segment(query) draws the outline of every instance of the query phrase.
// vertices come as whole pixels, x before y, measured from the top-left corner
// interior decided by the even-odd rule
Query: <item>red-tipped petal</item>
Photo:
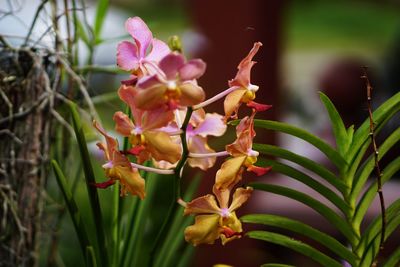
[[[97,188],[103,189],[107,188],[115,183],[115,180],[109,179],[111,180],[108,180],[104,182],[99,183],[95,183],[91,184],[93,186]]]
[[[144,149],[145,151],[145,147],[143,145],[140,145],[133,147],[130,149],[123,152],[125,154],[130,154],[136,156],[140,154]]]
[[[246,169],[248,170],[246,171],[251,171],[255,173],[257,176],[261,176],[265,174],[271,170],[273,168],[271,167],[260,167],[253,165],[252,165]]]
[[[272,105],[261,104],[253,101],[249,101],[246,105],[251,108],[255,109],[258,112],[269,110],[271,107],[272,109]]]
[[[224,226],[223,226],[221,234],[222,232],[223,236],[224,234],[226,238],[230,238],[234,236],[242,236],[242,233],[238,232],[235,231],[228,227]]]

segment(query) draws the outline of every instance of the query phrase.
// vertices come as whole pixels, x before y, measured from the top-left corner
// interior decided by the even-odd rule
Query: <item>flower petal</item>
[[[245,154],[244,156],[236,157],[231,158],[227,160],[222,164],[220,169],[217,171],[215,184],[216,188],[220,190],[225,189],[229,189],[229,190],[241,180],[242,176],[243,169],[242,166],[245,161],[247,157]]]
[[[178,74],[178,71],[184,64],[185,59],[184,59],[183,55],[175,52],[172,52],[166,56],[160,61],[159,66],[161,70],[165,73],[167,80],[174,80],[178,77],[175,76]]]
[[[144,58],[146,54],[146,52],[153,38],[152,34],[148,27],[141,18],[137,17],[133,17],[128,19],[125,24],[125,28],[134,39],[138,48],[139,52],[139,58]]]
[[[196,84],[192,81],[186,81],[179,86],[180,89],[182,94],[180,100],[180,105],[183,106],[192,106],[201,103],[205,98],[205,94],[202,88]]]
[[[261,176],[265,174],[271,170],[273,168],[271,167],[260,167],[253,165],[252,165],[247,168],[247,171],[251,171],[255,173],[257,176]]]
[[[169,110],[165,110],[164,108],[158,108],[160,109],[150,110],[146,111],[143,115],[142,120],[142,127],[143,131],[157,129],[166,126],[171,122],[172,122],[174,118],[174,114],[173,111]]]
[[[118,44],[117,51],[117,65],[122,69],[128,71],[136,70],[139,67],[138,50],[137,46],[131,42],[123,41]]]
[[[118,141],[114,138],[107,134],[103,128],[95,121],[93,121],[93,126],[105,137],[107,146],[105,147],[103,144],[99,143],[97,144],[99,148],[103,150],[105,152],[105,156],[107,160],[112,160],[114,151],[118,151],[119,150],[118,145]]]
[[[222,218],[223,222],[223,225],[220,237],[221,239],[222,244],[224,245],[228,242],[232,241],[232,240],[240,238],[243,231],[242,229],[242,225],[240,221],[237,217],[235,212],[232,212],[228,218]]]
[[[185,240],[191,243],[195,246],[202,244],[214,244],[215,240],[219,238],[220,234],[219,219],[219,215],[214,214],[212,215],[199,215],[195,217],[195,223],[185,229]]]
[[[131,120],[127,115],[120,111],[119,111],[114,114],[113,119],[115,122],[116,123],[115,130],[119,133],[124,136],[128,136],[132,133],[131,132],[135,127],[135,126]]]
[[[251,195],[253,188],[249,187],[245,187],[247,188],[237,188],[234,193],[233,195],[232,202],[229,208],[229,212],[233,212],[239,208],[242,204],[246,202]]]
[[[145,137],[146,143],[146,149],[151,155],[154,159],[158,161],[163,160],[173,163],[177,162],[181,156],[181,148],[179,144],[174,143],[169,135],[163,132],[147,131],[143,133]]]
[[[142,116],[143,111],[137,108],[135,104],[135,99],[138,92],[138,91],[135,87],[131,86],[122,85],[118,90],[118,94],[121,100],[125,102],[130,108],[132,113],[133,118],[137,126],[140,126],[140,119]]]
[[[224,101],[224,106],[225,118],[227,119],[231,117],[233,115],[232,114],[236,113],[236,112],[240,105],[241,104],[241,100],[246,91],[245,89],[238,89],[234,91],[227,95]]]
[[[197,79],[201,77],[204,73],[206,69],[206,64],[203,60],[199,59],[192,59],[179,69],[179,74],[182,81]]]
[[[155,38],[153,38],[152,43],[152,48],[149,54],[147,55],[146,60],[151,61],[159,62],[160,60],[170,53],[170,50],[167,44],[166,44],[162,41]]]
[[[203,154],[208,153],[214,153],[215,151],[208,146],[206,137],[197,136],[193,136],[189,138],[188,139],[188,148],[190,152],[195,153]],[[188,162],[191,167],[197,167],[205,171],[206,170],[210,168],[214,165],[216,161],[216,157],[208,157],[206,158],[190,158],[189,157]]]
[[[210,194],[200,197],[197,198],[186,204],[185,210],[184,211],[184,215],[193,214],[215,214],[213,213],[218,214],[220,213],[220,209],[218,206],[214,196]]]
[[[261,42],[258,42],[254,43],[253,47],[247,56],[242,60],[238,66],[238,71],[234,79],[230,81],[229,82],[229,86],[237,86],[247,88],[250,84],[250,77],[251,69],[256,62],[252,61],[253,58],[258,51],[262,44]]]
[[[145,195],[145,183],[144,179],[140,176],[139,172],[131,167],[122,167],[118,166],[114,168],[116,168],[120,176],[121,190],[121,194],[122,196],[128,193],[139,196],[139,198],[144,199]]]
[[[167,92],[167,87],[163,84],[159,83],[161,84],[155,84],[153,87],[149,87],[145,89],[138,90],[138,92],[134,100],[135,106],[136,106],[140,109],[146,110],[155,109],[162,107],[166,102],[166,101],[164,97],[166,90]]]
[[[215,113],[207,113],[205,116],[204,120],[198,126],[194,131],[194,134],[199,135],[203,137],[206,137],[207,135],[218,136],[222,136],[225,132],[227,127],[225,123],[222,115]]]

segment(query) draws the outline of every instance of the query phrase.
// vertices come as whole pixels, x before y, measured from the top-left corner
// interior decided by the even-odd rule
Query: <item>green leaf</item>
[[[320,98],[325,107],[328,112],[332,126],[334,135],[336,141],[337,149],[342,157],[346,158],[346,153],[350,144],[346,129],[340,115],[333,104],[327,96],[321,92],[320,93]]]
[[[298,181],[299,181],[313,189],[335,205],[337,207],[345,214],[347,214],[350,212],[350,208],[348,204],[334,192],[330,189],[324,185],[305,174],[301,172],[294,168],[282,163],[272,160],[267,160],[260,157],[257,162],[264,166],[271,166],[273,172],[277,172],[293,178]]]
[[[256,119],[254,122],[255,127],[258,127],[266,129],[274,130],[295,136],[311,144],[317,148],[323,153],[340,169],[344,168],[347,164],[346,162],[340,154],[328,144],[326,142],[312,134],[302,129],[285,123],[267,120],[260,120]]]
[[[375,158],[373,153],[366,161],[363,166],[356,174],[356,176],[354,180],[353,187],[350,197],[353,201],[357,198],[371,173],[373,171],[375,164]],[[378,160],[381,160],[386,153],[398,142],[400,141],[400,128],[398,128],[388,137],[378,149],[379,153],[378,156]]]
[[[380,233],[381,229],[381,216],[377,216],[369,225],[362,235],[358,245],[356,249],[355,250],[357,254],[366,250],[366,248],[371,241]],[[386,217],[388,222],[394,218],[396,216],[397,216],[400,211],[400,199],[398,199],[390,205],[386,210]]]
[[[376,129],[380,128],[395,114],[400,110],[400,92],[399,92],[386,101],[381,105],[373,112],[373,116],[375,124]],[[355,157],[359,150],[363,145],[369,138],[370,122],[367,118],[358,130],[354,134],[353,141],[349,149],[347,158],[351,163],[351,159]]]
[[[125,258],[121,258],[123,262],[122,266],[139,266],[140,257],[144,256],[141,250],[142,247],[144,230],[147,222],[148,215],[151,209],[151,204],[153,200],[154,196],[155,188],[157,183],[158,175],[153,173],[149,173],[146,180],[146,197],[144,200],[140,200],[136,214],[134,220],[133,225],[128,225],[128,227],[133,227],[131,236],[127,237],[127,252]]]
[[[187,244],[185,249],[181,255],[179,262],[177,266],[178,267],[185,267],[190,266],[191,261],[192,261],[195,250],[195,247],[190,244]]]
[[[51,162],[55,175],[58,184],[60,188],[66,204],[68,210],[72,220],[74,228],[78,238],[82,253],[87,262],[87,257],[86,248],[90,246],[89,236],[83,221],[77,205],[67,184],[65,177],[58,164],[54,159]],[[90,266],[92,265],[87,265]]]
[[[112,239],[113,251],[112,266],[117,267],[119,266],[119,248],[120,244],[119,235],[119,225],[120,197],[120,186],[119,181],[116,181],[114,185],[113,186],[113,207],[112,218],[111,227]]]
[[[193,223],[193,216],[185,217],[183,215],[184,208],[181,206],[175,211],[175,215],[167,236],[160,250],[156,255],[155,266],[174,266],[177,264],[171,264],[177,254],[179,248],[184,242],[184,229],[192,223]],[[196,175],[191,182],[183,198],[186,201],[191,201],[200,183],[201,179],[201,175]]]
[[[398,247],[389,257],[385,263],[384,263],[383,267],[394,267],[399,266],[400,258],[400,247]]]
[[[325,266],[336,267],[343,267],[340,263],[327,256],[321,252],[314,248],[310,246],[292,238],[279,234],[269,232],[265,231],[249,231],[246,235],[253,239],[257,239],[265,241],[283,246],[289,248],[302,254]]]
[[[379,232],[378,234],[374,236],[374,237],[368,245],[362,257],[361,263],[360,266],[363,267],[367,267],[371,266],[376,256],[379,252],[380,243],[381,239],[381,233]],[[388,219],[386,227],[385,236],[385,240],[397,229],[400,224],[400,216],[398,213],[395,218]]]
[[[355,244],[357,242],[358,238],[350,226],[347,222],[328,207],[311,197],[301,192],[295,190],[280,186],[276,185],[256,183],[252,183],[249,185],[255,189],[264,191],[269,192],[287,197],[300,202],[315,210],[325,218],[337,228],[347,239],[351,244]]]
[[[75,132],[80,154],[82,159],[84,172],[85,176],[87,190],[95,228],[96,235],[99,243],[99,255],[102,260],[99,261],[101,265],[108,266],[108,255],[106,247],[107,247],[102,216],[99,199],[96,188],[91,185],[95,183],[94,173],[92,165],[90,159],[89,153],[87,147],[87,143],[85,138],[81,121],[75,105],[74,103],[70,102],[69,106],[72,117],[73,126]]]
[[[275,146],[263,144],[253,144],[253,149],[263,154],[270,155],[286,159],[300,165],[305,168],[312,171],[317,174],[324,179],[337,188],[342,194],[347,191],[346,185],[334,174],[323,166],[305,157],[299,155],[287,150]]]
[[[100,36],[102,28],[107,11],[108,10],[109,2],[108,0],[99,0],[97,3],[97,7],[95,20],[94,27],[94,33],[96,40],[96,44],[100,38]]]
[[[77,18],[76,19],[76,28],[78,37],[84,42],[87,47],[90,47],[92,45],[89,37],[87,31],[86,33],[85,27],[84,27],[82,22]]]
[[[91,267],[96,267],[97,265],[94,250],[92,246],[87,246],[86,249],[86,266]]]
[[[346,247],[332,237],[301,222],[284,217],[276,215],[258,214],[253,214],[249,215],[246,215],[240,218],[243,222],[247,223],[251,223],[262,224],[277,227],[295,232],[303,235],[318,242],[326,247],[339,256],[344,259],[348,262],[353,266],[355,266],[356,256]]]
[[[357,206],[355,214],[353,220],[353,224],[359,226],[364,218],[365,215],[367,211],[375,197],[377,193],[378,187],[376,179],[368,188],[366,192],[363,195]],[[386,166],[382,173],[382,175],[381,179],[382,185],[388,181],[394,175],[400,170],[400,157],[398,157]]]

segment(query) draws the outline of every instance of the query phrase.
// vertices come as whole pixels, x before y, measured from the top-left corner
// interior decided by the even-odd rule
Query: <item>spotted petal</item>
[[[145,196],[145,183],[144,179],[140,176],[139,172],[131,167],[122,167],[118,166],[116,167],[115,167],[118,171],[120,175],[121,190],[121,194],[122,196],[128,193],[139,196],[143,200]]]

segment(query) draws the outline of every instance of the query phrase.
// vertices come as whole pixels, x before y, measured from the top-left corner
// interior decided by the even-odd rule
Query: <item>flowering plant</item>
[[[141,18],[133,17],[126,21],[125,28],[132,37],[134,42],[123,41],[119,44],[117,50],[117,65],[122,69],[129,72],[129,78],[121,82],[117,96],[129,107],[127,112],[117,111],[113,116],[116,132],[125,139],[121,147],[117,139],[105,131],[97,120],[93,122],[94,127],[105,139],[105,143],[97,143],[106,160],[102,166],[105,178],[95,181],[80,122],[75,107],[71,106],[75,130],[80,147],[95,224],[98,244],[90,239],[84,225],[80,224],[80,215],[57,164],[53,164],[79,236],[81,246],[87,266],[135,266],[139,264],[153,266],[173,266],[179,259],[173,254],[183,247],[180,237],[190,243],[185,252],[199,245],[213,244],[219,239],[223,245],[245,236],[278,244],[297,251],[326,266],[342,266],[341,261],[352,266],[369,266],[376,261],[379,248],[400,223],[400,199],[396,201],[387,208],[381,201],[382,213],[365,230],[361,228],[361,224],[378,188],[400,169],[397,158],[378,174],[378,179],[363,193],[362,189],[374,168],[379,171],[379,159],[400,139],[398,130],[394,131],[378,150],[373,137],[381,128],[400,108],[400,94],[395,95],[373,113],[370,109],[370,117],[356,132],[353,127],[346,129],[335,107],[325,95],[321,94],[321,99],[327,110],[332,123],[337,146],[333,148],[321,139],[302,129],[280,122],[254,119],[257,113],[267,111],[272,106],[255,102],[258,86],[251,83],[251,73],[256,55],[262,44],[257,41],[239,64],[236,76],[228,82],[227,89],[209,99],[197,80],[206,72],[206,63],[199,59],[188,59],[181,53],[182,49],[174,43],[171,47],[155,38]],[[299,201],[315,210],[340,231],[346,241],[342,242],[323,232],[296,220],[281,216],[268,214],[248,214],[238,219],[236,212],[251,196],[255,190],[270,192]],[[321,151],[335,165],[335,172],[305,157],[276,146],[253,143],[257,127],[286,133],[306,141]],[[146,250],[141,245],[146,215],[151,202],[155,200],[154,189],[162,180],[162,176],[171,177],[172,191],[171,204],[162,224],[157,228],[154,240]],[[308,186],[331,203],[336,209],[327,206],[318,199],[287,187],[265,183],[248,183],[244,175],[255,174],[260,177],[272,171],[286,175]],[[196,179],[182,195],[181,184],[189,182],[183,171],[187,165],[205,172],[215,165],[217,156],[226,158],[213,175],[208,175],[202,179],[213,179],[214,183],[208,194],[195,198]],[[269,225],[299,233],[324,245],[337,256],[332,257],[290,236],[266,231],[244,231],[243,223]],[[114,206],[111,238],[105,234],[96,189],[103,189],[114,187]],[[217,152],[208,143],[208,137],[222,137],[229,125],[236,125],[236,139],[231,143],[225,144],[225,150]],[[224,114],[206,113],[206,107],[216,101],[223,101]],[[131,203],[126,224],[121,219],[121,203]],[[393,266],[400,261],[399,249],[387,261],[385,266]],[[276,159],[281,158],[299,165],[313,174],[309,174]],[[364,158],[370,143],[374,143],[374,151],[368,158]],[[113,245],[113,252],[108,255],[106,247],[107,241]],[[314,177],[321,177],[329,186]],[[247,109],[248,116],[240,116]],[[130,197],[135,202],[128,202]],[[139,253],[141,248],[145,253]]]

